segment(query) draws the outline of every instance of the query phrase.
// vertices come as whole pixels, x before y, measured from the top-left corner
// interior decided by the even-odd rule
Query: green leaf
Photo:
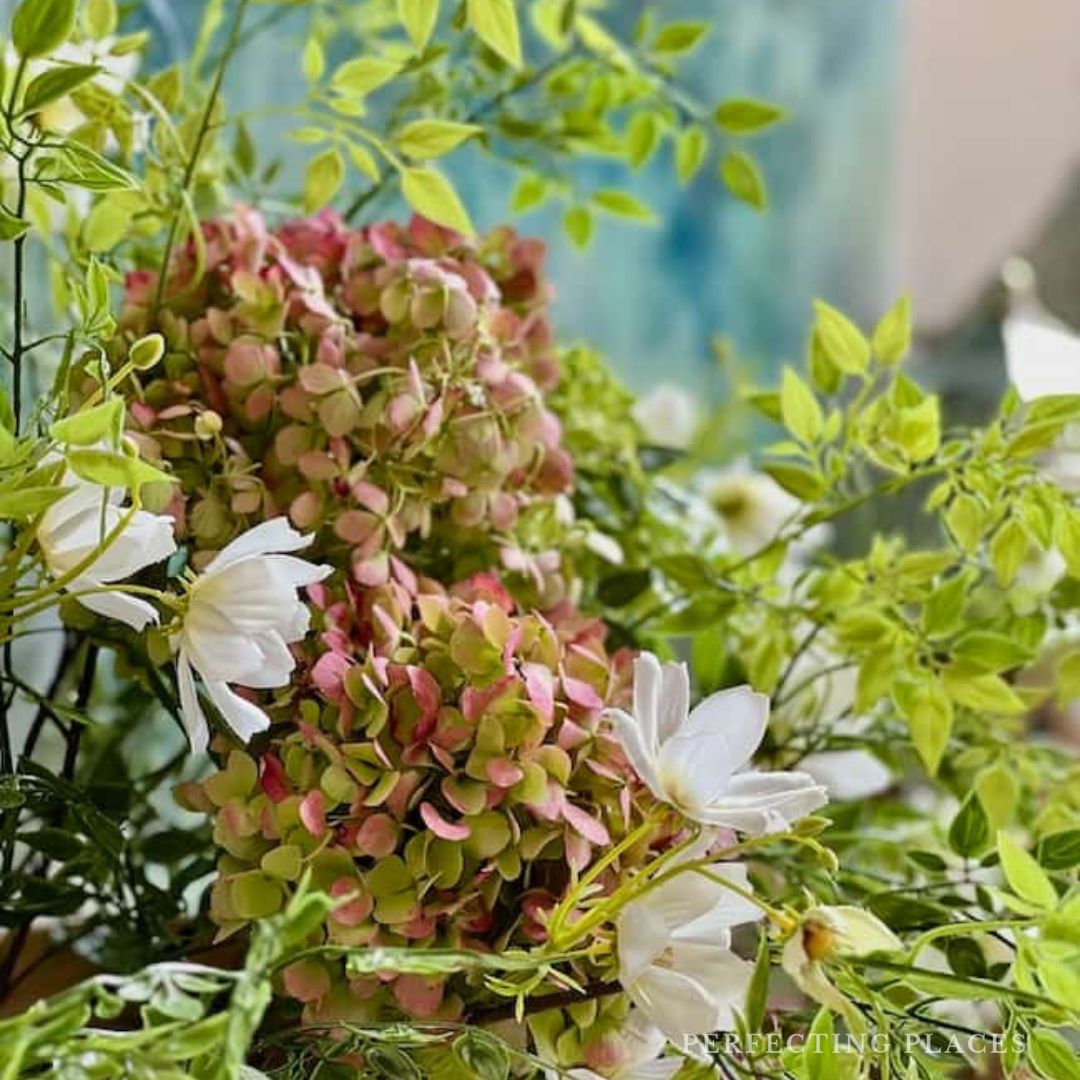
[[[1044,909],[1057,906],[1058,898],[1056,890],[1036,860],[1007,833],[1001,830],[997,838],[997,848],[1003,872],[1010,887],[1021,898]]]
[[[395,137],[395,142],[404,154],[416,159],[424,160],[441,156],[484,129],[478,125],[438,120],[417,120],[408,124],[399,131]]]
[[[980,503],[974,496],[964,493],[953,499],[945,512],[945,521],[951,533],[964,552],[972,554],[978,546],[986,520],[986,515]]]
[[[516,213],[525,213],[543,204],[547,199],[549,192],[549,184],[544,177],[534,174],[525,174],[518,182],[511,199],[511,209]]]
[[[662,27],[655,38],[652,47],[655,52],[667,54],[681,54],[691,51],[703,40],[709,29],[707,23],[694,23],[679,22],[668,24]]]
[[[835,1080],[839,1072],[836,1065],[836,1045],[834,1025],[831,1012],[828,1007],[822,1007],[815,1017],[808,1034],[804,1049],[807,1080]]]
[[[138,188],[139,184],[134,176],[83,144],[73,141],[67,141],[60,152],[66,166],[55,178],[73,183],[87,190],[96,191],[129,190]]]
[[[749,1032],[756,1032],[762,1029],[766,1011],[771,968],[770,952],[767,935],[762,933],[759,939],[758,951],[753,972],[747,988],[745,1015]]]
[[[709,139],[705,130],[699,125],[689,125],[677,136],[675,147],[676,178],[681,186],[690,182],[703,165],[709,149]]]
[[[65,456],[68,465],[80,478],[111,488],[134,489],[148,483],[174,483],[175,478],[135,456],[100,449],[70,449]]]
[[[1080,1080],[1080,1059],[1077,1052],[1069,1042],[1055,1031],[1045,1027],[1038,1027],[1031,1031],[1029,1053],[1031,1062],[1040,1073],[1049,1080]]]
[[[373,155],[361,144],[351,141],[347,146],[349,156],[355,167],[374,183],[378,182],[381,176],[379,167]]]
[[[118,16],[115,0],[85,0],[84,9],[84,18],[88,36],[94,40],[99,41],[117,32]]]
[[[626,192],[615,189],[604,189],[593,193],[590,201],[593,205],[612,214],[648,223],[656,222],[655,216],[650,208]]]
[[[25,58],[41,57],[52,53],[69,38],[74,27],[76,12],[76,0],[22,0],[13,17],[11,25],[12,43],[19,56]]]
[[[660,141],[660,122],[654,113],[646,111],[636,112],[627,127],[626,138],[626,149],[627,159],[632,168],[637,169],[646,163],[653,155]]]
[[[958,661],[945,671],[944,680],[950,698],[955,702],[976,711],[992,712],[1004,715],[1019,715],[1026,711],[1025,704],[1008,684],[996,674],[980,672],[967,661]]]
[[[821,497],[826,489],[825,481],[820,473],[798,464],[786,462],[768,462],[763,467],[763,471],[773,478],[782,488],[803,501],[811,502]]]
[[[889,309],[876,326],[872,339],[873,351],[881,363],[887,365],[899,363],[909,351],[912,338],[911,296],[904,295]]]
[[[318,82],[322,77],[325,71],[326,63],[325,52],[321,43],[317,37],[311,35],[306,42],[301,57],[301,66],[303,75],[308,82]]]
[[[408,204],[421,215],[436,223],[456,230],[466,235],[473,235],[474,229],[468,214],[451,183],[444,175],[434,169],[426,167],[410,167],[402,170],[402,193]]]
[[[829,359],[845,374],[860,374],[866,371],[870,358],[870,344],[861,331],[847,316],[824,301],[818,300],[814,302],[815,319],[814,330]]]
[[[1011,769],[1001,762],[983,770],[977,777],[975,783],[975,792],[995,832],[1009,824],[1014,815],[1019,796],[1019,785]]]
[[[729,151],[722,160],[720,167],[721,179],[731,194],[748,205],[760,211],[765,209],[768,201],[764,178],[756,162],[746,153],[739,151]]]
[[[575,246],[582,249],[588,246],[594,230],[594,223],[593,218],[588,208],[583,206],[577,206],[569,209],[564,216],[563,225],[566,232]]]
[[[1038,861],[1046,870],[1068,870],[1080,864],[1080,829],[1071,829],[1047,834],[1038,842],[1037,853]]]
[[[785,427],[804,445],[812,445],[820,438],[824,427],[824,416],[820,405],[810,388],[791,367],[785,367],[782,376],[780,399],[781,411]]]
[[[949,832],[949,845],[956,853],[965,858],[975,857],[982,853],[991,842],[991,834],[990,823],[979,799],[972,793],[967,796],[953,820]]]
[[[755,99],[742,98],[724,101],[717,107],[714,118],[717,125],[728,134],[745,135],[763,130],[785,119],[785,112],[775,105]]]
[[[1009,517],[995,533],[990,545],[990,557],[998,584],[1005,588],[1012,584],[1031,547],[1031,542],[1025,529],[1015,517]]]
[[[343,183],[345,175],[345,165],[340,151],[335,147],[323,151],[309,162],[305,172],[304,195],[305,211],[312,213],[327,205],[337,194]]]
[[[917,685],[905,710],[909,723],[912,742],[929,774],[936,775],[950,737],[953,721],[953,707],[937,680],[928,680]]]
[[[51,102],[68,94],[92,78],[102,70],[98,65],[76,65],[72,64],[52,68],[35,77],[27,87],[19,114],[24,115],[35,113]]]
[[[467,20],[469,25],[487,46],[512,67],[517,68],[522,65],[522,55],[519,25],[513,0],[467,0]]]
[[[0,209],[0,241],[12,241],[25,234],[31,226],[29,222],[13,215],[4,210]]]
[[[363,96],[386,83],[400,72],[402,65],[395,61],[377,57],[362,57],[341,64],[335,71],[331,79],[331,84],[334,89],[343,94],[353,96]]]
[[[76,446],[92,446],[101,442],[108,442],[116,446],[123,431],[124,417],[124,400],[117,396],[99,405],[56,421],[50,429],[50,435],[59,442]]]
[[[397,0],[397,9],[398,17],[417,50],[421,51],[426,47],[437,21],[439,9],[439,0]]]
[[[986,671],[998,672],[1017,667],[1033,658],[1032,650],[1014,638],[989,631],[968,631],[957,640],[953,647],[953,654],[957,657],[968,661],[974,666]]]
[[[20,490],[0,491],[0,519],[11,520],[21,520],[34,518],[72,489],[55,485],[47,487],[25,487]]]

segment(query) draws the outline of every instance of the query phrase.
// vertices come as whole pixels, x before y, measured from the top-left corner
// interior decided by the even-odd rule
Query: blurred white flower
[[[826,966],[833,959],[856,958],[875,952],[902,950],[903,944],[889,928],[872,914],[854,906],[819,906],[806,912],[796,932],[786,943],[782,956],[782,966],[803,992],[820,1004],[825,1005],[847,1016],[853,1012],[853,1007],[827,977]]]
[[[199,704],[194,674],[199,673],[210,697],[236,734],[245,742],[270,724],[262,709],[232,691],[230,683],[261,690],[287,685],[296,662],[287,645],[303,638],[309,629],[310,611],[297,595],[297,590],[324,579],[333,569],[280,553],[307,547],[312,537],[295,532],[284,518],[276,518],[250,529],[221,550],[189,587],[187,608],[174,638],[181,706],[192,750],[199,752],[208,745],[208,723]]]
[[[853,666],[832,670],[837,660],[827,649],[812,647],[805,650],[793,666],[788,678],[789,684],[806,687],[794,695],[777,717],[778,721],[786,714],[800,714],[819,731],[856,737],[867,729],[869,721],[853,714],[857,684],[857,669]],[[807,755],[800,763],[800,768],[825,787],[831,800],[850,801],[874,797],[887,790],[894,783],[890,770],[876,755],[864,749],[854,748],[842,750],[826,750]]]
[[[681,1045],[685,1037],[732,1028],[736,1009],[742,1009],[753,966],[731,952],[731,927],[758,920],[762,912],[754,905],[716,880],[690,870],[675,876],[625,906],[616,921],[618,978],[631,1000],[667,1036]],[[726,878],[741,889],[748,889],[745,868],[734,864],[716,864],[709,873]]]
[[[62,576],[81,564],[119,524],[131,510],[121,505],[126,494],[120,489],[110,489],[82,480],[68,470],[61,483],[74,488],[45,511],[35,532],[45,565],[54,577]],[[120,533],[88,567],[67,584],[66,589],[75,594],[122,582],[143,568],[166,559],[176,550],[172,518],[137,509]],[[122,621],[137,631],[158,620],[158,611],[146,599],[118,592],[86,592],[76,597],[82,605],[97,614]]]
[[[616,734],[632,766],[656,798],[675,807],[686,817],[703,825],[720,826],[755,834],[782,830],[826,803],[826,792],[806,773],[743,771],[764,737],[769,715],[769,699],[745,686],[712,694],[689,712],[689,678],[685,665],[669,663],[662,666],[654,655],[645,652],[634,661],[633,715],[617,709],[607,710]]]
[[[649,444],[679,450],[688,450],[700,421],[698,400],[685,388],[669,382],[661,382],[637,400],[632,409],[632,414]]]

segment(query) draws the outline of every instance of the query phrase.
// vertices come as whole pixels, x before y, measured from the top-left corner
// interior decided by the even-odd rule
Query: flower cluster
[[[540,589],[558,560],[523,554],[514,529],[538,504],[549,513],[554,496],[570,488],[572,463],[560,444],[560,425],[543,401],[558,372],[546,317],[547,288],[541,273],[543,247],[502,228],[476,244],[416,217],[406,229],[388,223],[350,231],[330,212],[271,231],[257,214],[241,210],[234,217],[204,225],[200,242],[179,253],[163,285],[152,270],[129,274],[121,324],[128,339],[158,328],[166,337],[168,354],[131,409],[131,429],[146,457],[168,459],[182,481],[183,497],[173,509],[181,535],[196,549],[218,549],[248,525],[285,513],[300,530],[317,532],[322,545],[364,585],[379,586],[390,578],[390,556],[422,537],[428,562],[450,558],[449,581],[494,560],[535,579]]]
[[[326,923],[327,942],[352,945],[407,945],[489,949],[508,942],[535,943],[546,937],[542,915],[560,900],[573,876],[640,823],[647,801],[616,740],[600,725],[605,708],[627,697],[628,656],[605,652],[603,625],[562,608],[548,614],[520,613],[495,578],[483,575],[450,592],[404,572],[386,585],[367,589],[350,582],[339,596],[321,584],[311,589],[323,623],[303,677],[275,717],[282,722],[267,750],[256,758],[234,750],[224,770],[183,794],[189,804],[214,813],[216,839],[224,852],[210,912],[225,933],[278,910],[305,870],[330,894],[347,898]],[[390,1003],[419,1016],[460,1010],[460,1003],[445,1001],[442,980],[344,980],[341,964],[309,960],[285,979],[297,997],[333,1012],[376,1014]],[[647,853],[640,846],[626,855],[632,865]],[[626,872],[626,858],[611,873]]]

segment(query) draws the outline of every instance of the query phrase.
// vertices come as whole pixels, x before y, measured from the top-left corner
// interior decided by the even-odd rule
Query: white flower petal
[[[654,759],[645,744],[644,735],[636,718],[619,709],[609,709],[606,715],[612,723],[615,734],[628,760],[641,780],[647,785],[654,796],[664,802],[666,797],[659,780]]]
[[[159,614],[152,604],[142,598],[117,592],[96,592],[76,596],[80,603],[89,610],[95,613],[124,623],[136,631],[143,631],[148,624],[159,622]],[[95,583],[85,579],[75,579],[68,587],[73,594],[79,594],[80,590],[98,587]]]
[[[713,804],[727,789],[731,781],[731,766],[725,757],[725,747],[710,736],[694,738],[678,736],[666,741],[661,748],[657,762],[657,774],[668,801],[694,820],[705,821],[701,813]]]
[[[683,729],[686,723],[690,697],[690,681],[687,666],[683,663],[665,663],[663,667],[657,714],[657,736],[660,743],[672,737]]]
[[[719,1011],[715,1002],[705,987],[680,971],[652,965],[630,985],[624,984],[629,996],[672,1041],[680,1042],[685,1035],[696,1035],[716,1030]]]
[[[769,701],[766,696],[755,692],[747,685],[713,693],[695,707],[679,731],[680,736],[691,737],[708,735],[717,742],[712,755],[721,767],[733,773],[749,761],[764,737],[769,715]]]
[[[713,1024],[707,1030],[730,1030],[734,1025],[736,1011],[743,1008],[754,966],[727,949],[696,943],[690,945],[679,944],[674,947],[672,959],[673,968],[705,989],[714,1010]]]
[[[629,902],[619,914],[617,920],[617,950],[620,981],[626,986],[640,975],[664,951],[669,939],[669,926],[661,907],[653,898],[661,890],[657,889],[640,900]]]
[[[738,774],[733,777],[727,791],[711,805],[703,816],[708,824],[719,825],[756,835],[786,830],[794,822],[827,803],[826,791],[805,773],[791,772],[760,772],[752,771]]]
[[[873,797],[889,789],[893,784],[892,773],[876,756],[865,750],[854,749],[841,751],[828,751],[810,755],[802,760],[800,767],[818,783],[826,788],[830,797],[837,800],[850,801]]]
[[[181,711],[191,748],[194,753],[201,753],[207,749],[209,740],[209,726],[198,700],[198,693],[191,666],[185,653],[181,651],[176,659],[177,678]]]
[[[268,716],[257,706],[233,692],[225,682],[207,681],[206,686],[211,699],[233,731],[245,743],[249,742],[253,736],[269,727],[270,723]]]
[[[633,715],[641,732],[642,742],[648,754],[654,757],[659,747],[658,721],[660,697],[663,681],[663,672],[659,661],[653,654],[645,652],[634,659]]]
[[[286,517],[277,517],[251,528],[225,546],[206,567],[205,573],[215,573],[235,564],[243,559],[267,554],[299,550],[309,545],[313,537],[309,534],[302,534],[293,529]]]

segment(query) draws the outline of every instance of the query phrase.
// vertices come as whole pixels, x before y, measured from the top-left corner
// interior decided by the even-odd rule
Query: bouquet
[[[517,170],[513,213],[561,200],[567,237],[586,245],[604,214],[649,220],[651,211],[621,187],[583,192],[573,159],[599,152],[632,168],[668,155],[680,184],[712,171],[750,213],[768,200],[748,139],[782,120],[781,108],[749,98],[704,105],[680,84],[683,58],[708,45],[709,23],[644,19],[629,34],[617,11],[565,0],[264,3],[210,1],[191,57],[153,71],[137,6],[105,0],[21,0],[12,17],[0,100],[5,168],[0,237],[12,270],[4,350],[11,389],[0,400],[2,726],[0,730],[0,1055],[5,1077],[262,1077],[611,1078],[951,1076],[994,1069],[1007,1076],[1075,1077],[1080,971],[1080,776],[1064,720],[1079,684],[1080,509],[1068,479],[1067,429],[1080,418],[1080,398],[1064,393],[1025,400],[1012,388],[985,425],[960,429],[905,371],[912,316],[903,298],[868,331],[826,302],[815,306],[804,368],[786,367],[776,390],[739,386],[714,418],[669,387],[636,402],[597,353],[559,340],[543,244],[508,224],[478,234],[441,158],[483,154],[483,168]],[[256,33],[299,33],[303,97],[284,111],[306,159],[300,191],[265,156],[258,116],[229,113],[226,73]],[[852,535],[851,521],[901,501],[922,526]],[[751,411],[781,434],[748,463],[735,417]],[[382,217],[377,206],[395,192],[409,209]]]

